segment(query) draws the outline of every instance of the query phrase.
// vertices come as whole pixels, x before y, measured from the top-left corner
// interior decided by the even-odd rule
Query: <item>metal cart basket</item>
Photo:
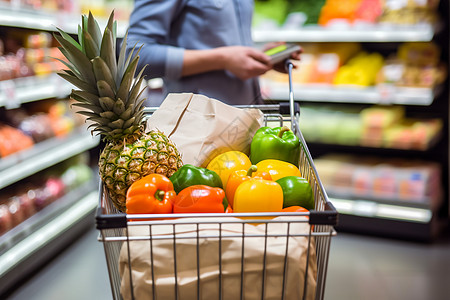
[[[108,200],[102,184],[100,182],[100,196],[96,219],[97,228],[100,232],[99,239],[104,246],[113,299],[138,299],[133,290],[133,278],[130,265],[129,282],[123,282],[119,272],[119,255],[123,247],[128,248],[128,264],[132,263],[129,256],[130,244],[134,241],[146,241],[149,246],[148,256],[151,263],[151,294],[144,299],[167,299],[158,297],[157,288],[158,283],[153,265],[155,255],[153,245],[158,240],[169,240],[173,246],[173,254],[169,259],[173,262],[173,291],[174,299],[205,299],[202,295],[203,278],[200,259],[206,254],[201,254],[199,245],[203,239],[215,240],[218,244],[218,253],[207,253],[218,257],[217,272],[218,299],[225,299],[224,294],[227,288],[223,283],[226,276],[222,258],[227,250],[224,244],[227,239],[240,239],[242,246],[240,257],[240,285],[233,287],[239,290],[239,299],[246,299],[244,291],[248,288],[248,279],[246,282],[245,244],[251,244],[253,238],[261,238],[264,242],[260,270],[260,282],[254,284],[261,287],[258,299],[264,299],[267,294],[266,283],[268,279],[266,265],[268,259],[267,255],[270,245],[267,241],[271,238],[281,237],[286,241],[282,274],[281,292],[278,299],[294,299],[285,295],[286,282],[294,278],[287,278],[290,266],[287,256],[292,246],[289,242],[291,237],[303,237],[307,242],[306,256],[314,255],[314,260],[306,259],[304,269],[306,273],[303,280],[298,279],[297,285],[303,286],[303,294],[296,299],[308,299],[308,281],[309,264],[315,264],[315,284],[314,299],[323,299],[326,279],[331,237],[336,234],[334,228],[338,220],[337,211],[329,201],[299,127],[298,120],[300,112],[293,99],[291,75],[292,71],[292,63],[286,63],[289,73],[289,105],[278,104],[253,106],[263,111],[266,123],[275,122],[290,123],[292,129],[300,139],[301,147],[300,162],[299,166],[302,176],[308,180],[312,188],[315,201],[315,209],[308,212],[272,213],[192,214],[177,214],[175,220],[174,215],[128,215],[118,212]],[[179,273],[179,266],[177,250],[177,243],[182,239],[191,239],[196,246],[196,253],[192,258],[196,267],[195,295],[181,294],[179,287],[183,275]],[[260,234],[246,234],[244,227],[255,222],[266,229]],[[151,236],[152,228],[161,224],[170,225],[171,231],[163,235]],[[288,227],[285,233],[272,234],[269,229],[272,223],[282,222]],[[149,235],[130,235],[129,230],[134,226],[148,226]],[[214,234],[209,233],[207,237],[199,233],[199,226],[214,224],[217,228]],[[177,235],[177,227],[188,225],[197,228],[189,234]],[[222,229],[229,224],[237,224],[242,227],[242,231],[230,234]],[[288,229],[296,224],[304,224],[308,229],[304,232],[294,232]],[[130,295],[122,296],[120,287],[125,284],[130,286]],[[289,215],[289,220],[280,221],[276,217]],[[148,114],[153,111],[149,107]]]

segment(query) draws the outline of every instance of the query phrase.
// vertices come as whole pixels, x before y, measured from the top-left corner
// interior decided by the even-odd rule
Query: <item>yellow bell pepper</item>
[[[272,159],[267,159],[260,162],[256,164],[258,171],[264,172],[268,172],[271,176],[273,181],[276,181],[281,178],[288,176],[300,176],[301,178],[301,173],[299,169],[294,165],[290,163],[284,161]]]
[[[243,170],[238,170],[231,173],[228,180],[226,190],[225,190],[228,203],[232,208],[234,201],[234,196],[237,189],[240,184],[245,181],[257,178],[261,179],[272,180],[271,175],[267,172],[257,172],[257,166],[253,165],[247,170],[249,171]]]
[[[245,153],[238,151],[228,151],[221,154],[212,159],[208,164],[206,168],[210,170],[214,171],[219,175],[221,179],[223,184],[223,188],[225,189],[230,175],[233,171],[240,170],[245,169],[243,170],[248,170],[252,164],[251,163],[249,157]]]
[[[238,186],[234,196],[233,211],[237,213],[242,212],[278,212],[282,210],[283,204],[283,191],[280,185],[274,181],[254,178],[256,179],[245,181]]]

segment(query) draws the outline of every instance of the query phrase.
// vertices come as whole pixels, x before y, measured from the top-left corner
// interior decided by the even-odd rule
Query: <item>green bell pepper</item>
[[[182,190],[187,187],[194,185],[205,185],[213,187],[218,187],[223,189],[222,181],[219,175],[214,171],[199,167],[189,164],[185,164],[172,175],[169,179],[173,183],[174,189],[177,194]]]
[[[299,176],[286,176],[275,181],[282,187],[283,193],[283,208],[294,206],[300,206],[309,210],[314,209],[314,199],[313,192],[311,186],[308,181],[304,178]]]
[[[298,167],[298,163],[300,154],[300,144],[299,139],[288,127],[284,126],[285,127],[262,127],[256,131],[251,143],[251,148],[250,159],[253,165],[261,161],[267,159],[275,159],[285,161],[293,164]]]

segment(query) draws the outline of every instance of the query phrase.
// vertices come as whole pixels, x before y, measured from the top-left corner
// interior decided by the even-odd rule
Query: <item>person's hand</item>
[[[272,68],[272,65],[270,63],[270,57],[261,51],[251,47],[241,46],[229,46],[223,47],[216,48],[216,51],[220,52],[224,65],[224,69],[228,70],[239,78],[243,80],[262,75]]]
[[[279,72],[283,73],[287,73],[285,65],[285,61],[273,65],[273,69]],[[263,46],[263,51],[276,47],[280,45],[285,44],[285,42],[273,42],[267,44]],[[300,61],[301,57],[302,49],[300,49],[300,50],[291,54],[290,58],[296,61]],[[295,70],[298,66],[295,62],[291,62],[293,63],[293,67]]]

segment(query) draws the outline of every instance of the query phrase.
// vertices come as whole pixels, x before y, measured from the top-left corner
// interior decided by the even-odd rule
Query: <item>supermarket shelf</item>
[[[436,240],[445,227],[445,221],[437,219],[434,215],[429,223],[403,220],[390,219],[374,217],[370,217],[340,213],[339,216],[339,224],[336,228],[337,232],[349,232],[358,234],[379,236],[385,238],[394,238],[396,241],[400,239],[410,241],[424,242],[428,243]]]
[[[7,232],[0,236],[0,255],[4,254],[30,235],[34,233],[44,226],[51,220],[57,217],[80,199],[95,191],[98,186],[94,180],[91,180],[69,192],[60,198],[56,200],[23,222]],[[2,274],[3,268],[0,268],[0,274]]]
[[[7,26],[48,31],[56,31],[57,27],[71,34],[77,34],[78,29],[78,25],[81,21],[80,16],[62,12],[54,13],[45,12],[13,5],[8,3],[0,3],[0,26]],[[125,22],[120,21],[118,25],[117,35],[120,37],[125,35],[126,29]],[[103,28],[106,24],[107,20],[98,19],[100,28]]]
[[[359,144],[356,140],[353,144],[337,143],[333,143],[316,139],[311,141],[305,132],[303,132],[305,137],[308,142],[308,146],[312,152],[316,154],[323,151],[328,152],[329,149],[333,149],[340,152],[354,152],[383,155],[392,155],[412,157],[420,157],[429,159],[437,156],[438,155],[445,155],[445,153],[439,152],[439,147],[443,136],[442,132],[438,133],[426,143],[422,144],[422,148],[416,147],[409,145],[403,145],[403,147],[372,146]],[[302,129],[302,121],[300,116],[300,129]]]
[[[363,27],[344,27],[328,28],[317,26],[310,26],[297,29],[269,29],[253,30],[253,38],[255,42],[272,42],[276,41],[295,42],[384,42],[432,41],[436,31],[435,27],[429,24],[421,24],[419,25],[402,26],[386,25],[366,25]]]
[[[93,182],[69,193],[27,220],[11,231],[0,237],[0,248],[2,251],[0,262],[0,278],[2,278],[2,284],[0,288],[0,293],[2,293],[16,284],[22,278],[48,259],[74,238],[75,230],[82,230],[76,227],[82,226],[83,220],[87,218],[91,219],[90,214],[94,211],[98,204],[98,191],[95,189],[99,186]]]
[[[354,200],[333,198],[329,198],[339,213],[339,223],[336,228],[338,232],[350,232],[396,238],[426,242],[430,242],[438,236],[446,222],[438,218],[425,204],[406,202],[407,203],[382,202],[363,200]]]
[[[0,189],[20,180],[27,177],[78,154],[90,149],[98,145],[99,141],[99,137],[93,137],[87,133],[86,128],[80,128],[66,138],[53,138],[37,144],[28,150],[21,151],[0,160]]]
[[[339,87],[328,85],[307,85],[293,84],[293,91],[295,100],[301,101],[322,102],[348,103],[371,104],[391,104],[429,106],[441,91],[440,87],[433,89],[427,88],[393,87],[369,87],[365,88],[347,87]],[[262,94],[265,99],[275,99],[281,101],[289,101],[289,90],[286,83],[273,82],[265,79],[261,79],[261,88]]]
[[[58,98],[67,97],[74,86],[61,78],[56,74],[51,74],[44,77],[33,76],[14,79],[10,80],[0,81],[0,107],[4,106],[9,109],[17,108],[23,103],[31,102],[51,98]]]
[[[424,202],[393,201],[348,199],[328,197],[330,200],[337,209],[339,213],[364,217],[385,219],[423,223],[428,223],[431,221],[433,213],[430,205]]]

